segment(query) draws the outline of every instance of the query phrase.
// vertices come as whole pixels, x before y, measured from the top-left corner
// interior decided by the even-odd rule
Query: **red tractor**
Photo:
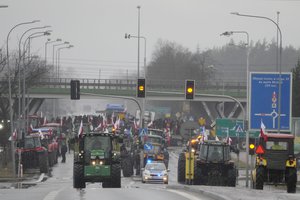
[[[16,163],[18,167],[17,171],[19,175],[20,169],[21,164],[24,170],[35,168],[39,168],[41,173],[48,173],[49,169],[48,152],[47,147],[46,149],[43,145],[42,147],[41,137],[37,134],[31,134],[27,136],[26,136],[21,140],[18,142],[16,152]]]

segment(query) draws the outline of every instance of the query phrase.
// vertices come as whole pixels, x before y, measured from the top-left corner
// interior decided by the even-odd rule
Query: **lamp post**
[[[143,39],[144,39],[144,65],[145,77],[146,79],[146,48],[147,50],[146,45],[146,37],[143,36],[138,37]],[[125,33],[125,39],[135,38],[139,38],[137,37],[139,36],[135,36],[130,34]]]
[[[57,66],[55,64],[55,47],[63,45],[69,44],[69,42],[63,42],[65,43],[54,44],[53,47],[53,55],[52,60],[53,58],[53,63],[54,77],[57,77],[57,73],[56,75],[57,71]],[[56,69],[56,74],[55,71],[55,67]]]
[[[54,44],[53,47],[53,53],[52,57],[53,61],[53,73],[54,81],[57,76],[57,68],[55,71],[56,66],[55,65],[55,47],[63,45],[69,44],[69,42],[62,42],[64,43]],[[53,99],[53,117],[55,117],[56,113],[55,105],[56,103],[55,99]]]
[[[57,42],[61,42],[62,40],[59,38],[55,39],[57,40],[51,41],[51,40],[49,37],[47,41],[45,44],[45,64],[47,64],[47,45],[51,43]]]
[[[69,48],[73,48],[75,46],[71,45],[68,45],[70,46],[62,47],[58,48],[57,51],[56,60],[57,58],[57,71],[58,69],[57,73],[57,77],[59,80],[60,76],[60,50]]]
[[[25,98],[26,100],[26,70],[25,59],[26,47],[26,43],[28,46],[28,52],[30,48],[30,40],[34,38],[50,35],[51,30],[48,30],[44,32],[36,32],[31,34],[25,39],[23,47],[23,53],[24,51],[23,60],[23,95],[22,93],[23,98],[22,105],[23,111],[22,111],[25,121],[27,121],[25,103],[26,103]],[[27,131],[26,127],[28,127],[24,125],[24,129],[25,135]],[[30,54],[29,57],[27,58],[30,58]],[[28,45],[27,42],[27,40],[28,41]]]
[[[227,31],[223,33],[220,35],[229,36],[235,34],[235,33],[240,34],[246,34],[247,38],[247,43],[244,45],[247,46],[247,50],[246,67],[246,75],[247,81],[246,92],[247,110],[249,114],[249,107],[250,109],[249,102],[249,57],[250,53],[249,40],[249,36],[248,32],[244,31]],[[249,161],[248,157],[249,153],[249,132],[250,131],[246,130],[246,152],[247,156],[246,163],[246,187],[248,187],[249,177]],[[249,119],[247,123],[249,124]],[[248,116],[247,114],[246,116]],[[248,126],[249,128],[249,125]]]
[[[11,79],[11,75],[9,61],[9,37],[12,31],[19,26],[24,25],[35,23],[40,21],[38,20],[33,20],[35,21],[27,22],[20,23],[16,25],[12,28],[10,30],[7,36],[6,44],[7,46],[6,51],[7,49],[7,56],[6,54],[8,73],[8,78],[9,102],[10,121],[11,134],[11,138],[13,138],[13,127],[14,129],[13,122],[13,113],[12,104]],[[12,163],[13,174],[14,178],[16,176],[15,167],[15,157],[14,142],[15,141],[11,140],[11,145]]]
[[[27,33],[33,30],[40,29],[42,29],[50,27],[51,26],[45,26],[41,27],[37,27],[31,28],[27,30],[22,34],[20,39],[19,42],[19,54],[18,71],[18,86],[19,84],[18,91],[18,116],[20,120],[21,112],[21,103],[20,99],[21,93],[21,75],[20,71],[21,55],[21,43],[23,38],[26,34]],[[24,55],[25,57],[25,53],[24,51]],[[24,115],[23,118],[25,117]]]
[[[231,14],[244,17],[258,18],[267,20],[273,23],[277,28],[277,32],[279,32],[280,39],[279,56],[279,77],[278,84],[279,82],[278,90],[279,88],[278,101],[278,133],[280,133],[280,127],[281,109],[281,85],[282,79],[281,81],[282,63],[282,33],[280,28],[278,24],[273,20],[269,18],[264,16],[250,15],[245,14],[241,14],[237,12],[232,12]]]
[[[137,6],[138,12],[138,38],[137,36],[138,42],[138,58],[137,69],[138,67],[137,72],[138,72],[137,76],[138,80],[140,76],[139,75],[139,71],[140,57],[140,10],[141,6]]]

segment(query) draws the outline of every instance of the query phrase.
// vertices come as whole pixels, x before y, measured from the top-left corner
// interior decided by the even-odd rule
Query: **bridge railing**
[[[129,90],[133,91],[136,90],[136,79],[77,79],[80,80],[80,85],[81,89],[100,90]],[[246,90],[246,83],[230,82],[217,81],[203,82],[196,82],[195,89],[197,93],[204,92],[223,94],[233,93],[239,96],[245,94]],[[185,84],[183,80],[165,80],[147,79],[146,82],[146,87],[147,91],[184,91]],[[70,88],[70,84],[71,78],[49,78],[37,80],[37,84],[31,88]]]

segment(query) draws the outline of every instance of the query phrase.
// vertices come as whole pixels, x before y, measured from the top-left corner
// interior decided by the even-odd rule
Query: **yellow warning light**
[[[187,88],[187,92],[190,93],[194,92],[193,91],[193,89],[194,88],[191,87]]]
[[[139,87],[139,91],[144,91],[144,86],[142,85],[140,86]]]
[[[249,147],[250,149],[254,149],[255,147],[255,145],[254,144],[250,144]]]

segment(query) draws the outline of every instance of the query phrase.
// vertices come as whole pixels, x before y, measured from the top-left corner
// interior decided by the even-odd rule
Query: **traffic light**
[[[138,79],[137,90],[137,97],[144,98],[145,98],[146,91],[145,80],[146,79]]]
[[[249,155],[254,155],[255,153],[255,146],[252,142],[250,145],[249,143]]]
[[[71,100],[79,100],[80,98],[80,81],[78,80],[71,80],[70,84],[71,88]]]
[[[185,99],[194,99],[195,93],[195,80],[186,80],[185,85]]]

